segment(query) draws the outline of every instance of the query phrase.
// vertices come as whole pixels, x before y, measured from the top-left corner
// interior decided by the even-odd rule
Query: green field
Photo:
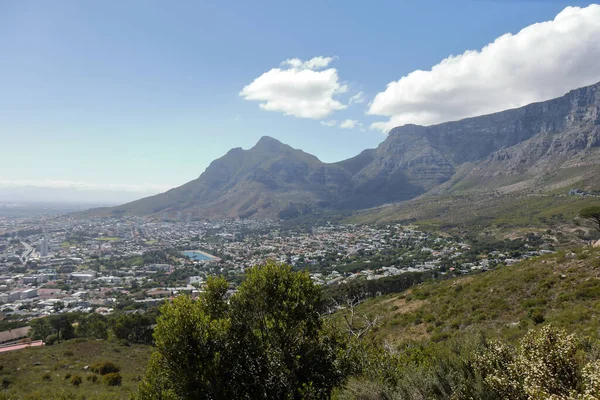
[[[136,393],[139,380],[143,373],[151,352],[151,347],[142,345],[124,346],[112,341],[76,339],[41,348],[32,348],[0,354],[0,380],[6,389],[0,392],[0,399],[26,399],[30,400],[45,399],[84,399],[88,400],[105,399],[129,399],[131,393]],[[102,377],[83,368],[94,363],[108,361],[121,368],[122,385],[111,387],[104,383]],[[77,387],[72,384],[73,376],[80,376],[83,382]]]

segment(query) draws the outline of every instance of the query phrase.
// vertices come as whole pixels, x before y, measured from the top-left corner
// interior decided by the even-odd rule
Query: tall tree
[[[240,287],[239,291],[231,300],[232,325],[231,329],[233,341],[241,346],[241,351],[235,352],[240,356],[235,364],[234,378],[240,383],[243,394],[248,398],[285,399],[328,398],[332,388],[339,382],[340,377],[335,366],[335,344],[332,337],[326,334],[320,314],[324,309],[320,288],[314,284],[307,272],[293,272],[290,266],[270,262],[262,266],[256,267],[247,272],[245,281]]]
[[[140,386],[139,399],[220,399],[231,398],[232,387],[236,382],[231,382],[228,363],[231,359],[230,347],[227,342],[228,338],[229,319],[227,315],[228,306],[225,299],[227,284],[223,278],[212,278],[208,280],[206,293],[196,302],[188,296],[179,296],[171,303],[165,304],[161,309],[161,315],[158,319],[154,334],[156,349],[147,368],[146,375]]]
[[[223,278],[210,278],[205,292],[198,301],[183,296],[164,306],[155,331],[156,349],[140,387],[140,399],[219,399],[223,398],[250,399],[312,399],[328,398],[332,389],[342,379],[336,366],[336,343],[333,335],[327,335],[320,314],[323,308],[320,291],[307,273],[292,272],[291,267],[270,262],[249,270],[238,292],[226,301],[227,284]]]
[[[595,224],[595,228],[600,232],[600,206],[591,206],[589,207],[584,208],[579,212],[579,216],[582,218],[587,219],[591,221]]]

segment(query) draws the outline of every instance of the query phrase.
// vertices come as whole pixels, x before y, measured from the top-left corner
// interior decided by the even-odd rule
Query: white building
[[[96,277],[96,272],[94,271],[82,271],[84,272],[79,272],[73,273],[70,275],[71,279],[78,280],[85,282],[89,282],[95,279]]]
[[[46,237],[43,237],[40,247],[40,254],[43,258],[44,257],[48,256],[48,242]]]
[[[37,297],[38,295],[37,289],[28,289],[20,292],[20,299],[23,300],[31,298]]]

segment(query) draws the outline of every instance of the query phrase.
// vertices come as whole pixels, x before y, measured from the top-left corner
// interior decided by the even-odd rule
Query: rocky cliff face
[[[530,116],[526,121],[533,121],[529,128],[531,135],[528,139],[509,146],[505,146],[489,154],[468,176],[473,177],[489,177],[503,175],[528,174],[537,174],[566,166],[574,166],[580,161],[595,163],[600,145],[600,84],[571,91],[563,97],[546,102],[534,104],[524,107]],[[523,123],[520,119],[516,119],[517,123]]]
[[[494,114],[430,126],[407,125],[393,129],[377,149],[365,150],[356,157],[333,164],[322,163],[318,158],[265,136],[250,150],[235,148],[213,162],[198,179],[159,195],[143,199],[115,208],[112,212],[145,214],[185,211],[202,218],[243,217],[291,217],[318,209],[359,209],[413,198],[448,182],[448,188],[457,178],[457,170],[461,169],[461,181],[515,175],[529,176],[555,169],[600,163],[600,83],[572,91],[560,98]]]

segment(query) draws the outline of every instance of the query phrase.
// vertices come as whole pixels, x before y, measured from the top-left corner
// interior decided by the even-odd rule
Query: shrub
[[[94,382],[92,383],[97,383],[98,379],[98,375],[94,374],[89,374],[88,376],[87,374],[86,380],[89,381]]]
[[[121,369],[111,362],[108,362],[104,361],[106,362],[99,362],[95,363],[90,366],[90,370],[95,373],[102,375],[110,374],[111,373],[118,373]]]
[[[440,342],[448,339],[449,337],[450,339],[450,334],[447,332],[440,332],[433,334],[431,337],[431,341],[434,342]]]
[[[65,379],[70,379],[72,375],[71,376],[71,372],[70,374],[69,372],[65,374],[65,378],[63,379],[67,380]]]
[[[545,318],[544,314],[542,310],[538,308],[530,309],[529,316],[535,324],[540,324],[544,322]]]
[[[73,385],[77,387],[82,383],[82,378],[80,377],[81,376],[75,375],[71,377],[70,382]]]
[[[520,347],[515,350],[509,346],[495,341],[484,353],[478,356],[475,361],[476,368],[483,377],[487,392],[496,394],[499,398],[522,399],[538,398],[542,399],[559,398],[565,398],[576,390],[578,385],[578,371],[579,367],[576,354],[579,346],[575,337],[562,330],[556,329],[550,326],[545,326],[539,331],[531,331],[521,340]],[[587,368],[590,383],[594,381],[594,369],[593,365]]]
[[[584,399],[588,399],[600,398],[600,360],[596,360],[595,362],[591,362],[586,365],[583,369],[582,374],[583,381],[584,395],[589,397],[584,397]]]
[[[45,345],[50,346],[54,344],[58,339],[57,335],[53,334],[48,336],[47,336],[44,341]]]
[[[51,375],[49,373],[45,373],[42,377],[43,380],[46,381],[51,381],[52,379]]]
[[[103,380],[106,384],[108,386],[117,386],[121,385],[122,380],[122,376],[118,373],[109,373],[103,376]]]

